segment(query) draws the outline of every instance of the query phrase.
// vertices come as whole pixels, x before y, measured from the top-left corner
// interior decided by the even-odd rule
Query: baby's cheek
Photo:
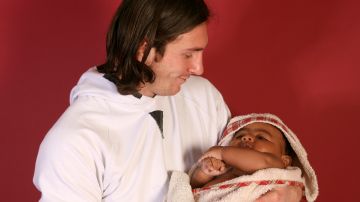
[[[235,146],[239,144],[240,143],[239,140],[235,139],[233,139],[229,142],[229,146]]]
[[[276,153],[274,148],[271,147],[267,145],[255,144],[254,143],[253,149],[260,152],[269,153]]]

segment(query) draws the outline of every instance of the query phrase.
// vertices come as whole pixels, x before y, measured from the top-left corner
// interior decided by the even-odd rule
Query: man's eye
[[[191,58],[192,56],[192,54],[184,54],[185,56],[185,58]]]

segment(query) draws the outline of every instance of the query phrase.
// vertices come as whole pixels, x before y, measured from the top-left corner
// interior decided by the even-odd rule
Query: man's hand
[[[284,186],[286,187],[281,187],[275,188],[272,190],[268,192],[256,200],[256,202],[298,202],[302,199],[303,195],[303,192],[301,188],[300,187],[290,186]]]

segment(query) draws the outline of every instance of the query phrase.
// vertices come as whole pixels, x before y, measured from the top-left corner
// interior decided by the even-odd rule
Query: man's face
[[[237,146],[239,147],[253,149],[260,152],[269,153],[274,155],[280,158],[285,152],[285,141],[283,136],[281,132],[275,127],[269,124],[263,123],[253,123],[244,127],[235,133],[229,145],[232,146]]]
[[[148,58],[149,65],[155,74],[156,77],[154,83],[146,83],[142,86],[140,86],[140,93],[143,95],[152,97],[156,95],[160,95],[165,96],[170,95],[174,95],[179,92],[182,84],[188,79],[190,75],[201,75],[203,72],[203,62],[202,64],[203,51],[207,44],[208,40],[207,27],[207,23],[202,23],[190,31],[179,36],[173,41],[166,45],[164,54],[162,57],[157,54],[156,55],[154,50],[151,51]]]

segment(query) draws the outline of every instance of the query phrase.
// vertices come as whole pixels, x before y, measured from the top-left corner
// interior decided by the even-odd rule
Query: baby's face
[[[285,152],[285,141],[283,136],[281,132],[275,127],[269,124],[263,123],[253,123],[244,127],[235,133],[229,144],[231,146],[237,146],[239,147],[253,149],[257,151],[266,153],[270,153],[280,158]]]

